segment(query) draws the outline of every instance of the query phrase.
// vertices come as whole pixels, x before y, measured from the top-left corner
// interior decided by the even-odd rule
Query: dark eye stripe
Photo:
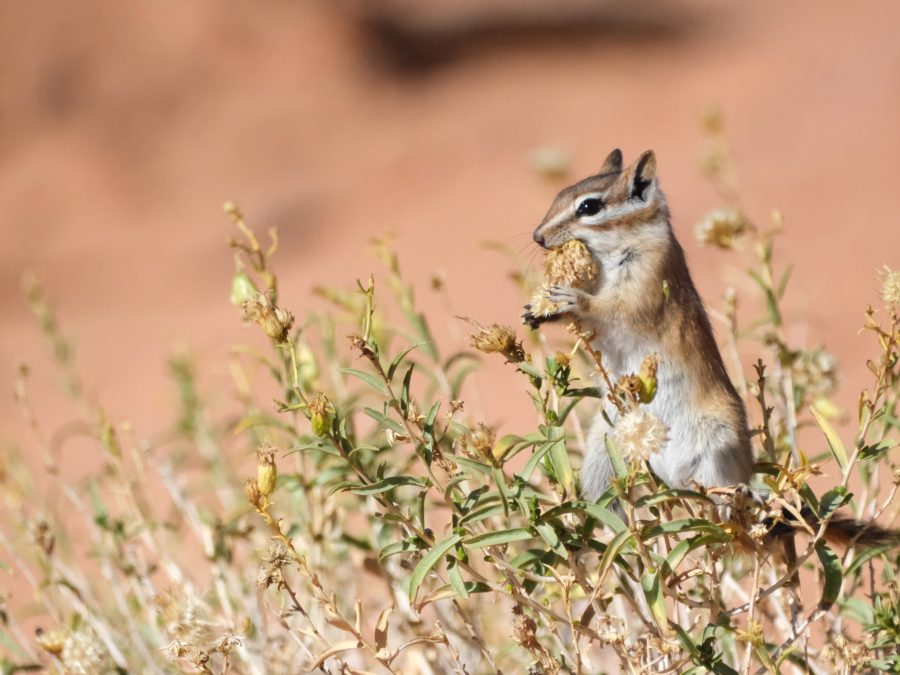
[[[586,198],[580,202],[576,210],[576,215],[581,216],[588,216],[595,215],[602,209],[604,205],[601,199],[597,198]]]

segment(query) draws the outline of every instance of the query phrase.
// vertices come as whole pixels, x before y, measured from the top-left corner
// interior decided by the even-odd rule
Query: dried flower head
[[[717,209],[712,211],[703,218],[695,227],[695,236],[701,244],[711,244],[724,249],[732,249],[737,238],[741,236],[748,228],[749,222],[744,214],[738,211],[732,210]]]
[[[469,341],[472,346],[480,351],[487,353],[502,353],[510,363],[519,363],[525,360],[526,356],[521,342],[516,339],[515,331],[510,327],[493,324],[489,327],[478,326],[478,332],[469,336]]]
[[[258,487],[257,481],[253,479],[247,479],[244,487],[246,496],[248,503],[256,508],[260,508],[263,499]]]
[[[885,264],[877,274],[877,278],[881,281],[882,285],[880,293],[883,300],[886,304],[900,307],[900,270],[893,270]]]
[[[213,645],[213,650],[222,653],[228,653],[234,648],[241,647],[243,643],[241,638],[231,633],[224,633]]]
[[[277,468],[274,460],[276,449],[270,445],[267,444],[260,447],[257,451],[257,459],[258,459],[256,484],[259,492],[263,497],[267,497],[274,491],[277,480]]]
[[[624,456],[634,459],[647,459],[651,456],[661,451],[669,439],[668,430],[664,423],[657,417],[643,408],[639,408],[628,412],[617,421],[613,432],[614,440]]]
[[[599,277],[599,270],[588,248],[579,240],[570,240],[558,248],[550,250],[547,254],[544,263],[544,282],[531,299],[530,312],[536,317],[548,317],[556,314],[559,308],[547,298],[547,292],[551,286],[558,285],[587,290],[591,288]]]
[[[496,433],[492,428],[482,423],[478,423],[475,429],[471,430],[466,436],[466,454],[480,461],[487,460],[493,463],[493,456],[492,452],[496,438]]]
[[[257,293],[242,302],[242,313],[245,321],[251,321],[259,325],[269,337],[279,342],[286,342],[294,322],[294,317],[291,312],[274,304],[265,293]]]
[[[66,672],[75,675],[93,675],[97,673],[109,672],[113,668],[113,664],[106,649],[93,632],[83,625],[78,629],[68,633],[64,642],[62,652],[59,657],[65,667]]]

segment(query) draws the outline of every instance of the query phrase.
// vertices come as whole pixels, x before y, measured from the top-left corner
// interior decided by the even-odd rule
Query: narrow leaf
[[[826,609],[832,606],[837,599],[840,593],[843,578],[840,560],[836,554],[826,545],[824,541],[818,540],[815,545],[816,552],[823,567],[824,577],[824,581],[822,595],[819,605],[820,609]]]
[[[409,595],[410,601],[414,600],[418,589],[431,569],[440,561],[442,557],[462,539],[461,535],[456,534],[436,544],[419,562],[414,569],[410,578]]]
[[[832,454],[837,461],[842,471],[846,469],[848,462],[848,456],[844,445],[836,431],[829,421],[817,411],[813,406],[809,408],[814,417],[817,424],[825,436]]]
[[[351,375],[361,380],[376,391],[383,395],[387,394],[384,384],[380,377],[374,374],[351,368],[341,368],[339,371],[345,374]]]
[[[534,537],[530,530],[523,528],[515,528],[506,530],[485,533],[471,537],[465,540],[464,543],[467,548],[480,548],[511,543],[511,542],[527,540]]]

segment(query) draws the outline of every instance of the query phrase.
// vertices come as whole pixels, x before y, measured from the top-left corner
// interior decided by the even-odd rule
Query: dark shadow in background
[[[367,63],[390,75],[404,77],[421,77],[457,63],[491,53],[569,48],[596,43],[639,46],[652,43],[689,40],[709,26],[712,12],[686,3],[625,0],[555,0],[535,3],[524,0],[514,6],[508,2],[446,3],[403,3],[375,0],[359,0],[342,4],[342,10],[356,28]]]

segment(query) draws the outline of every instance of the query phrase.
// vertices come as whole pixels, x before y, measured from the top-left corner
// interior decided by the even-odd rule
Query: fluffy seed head
[[[624,456],[634,459],[646,459],[662,450],[669,438],[668,429],[660,419],[648,411],[639,408],[628,412],[617,421],[613,434],[615,442]]]
[[[878,272],[878,277],[882,284],[881,293],[882,298],[887,305],[900,306],[900,270],[893,270],[886,265]]]

